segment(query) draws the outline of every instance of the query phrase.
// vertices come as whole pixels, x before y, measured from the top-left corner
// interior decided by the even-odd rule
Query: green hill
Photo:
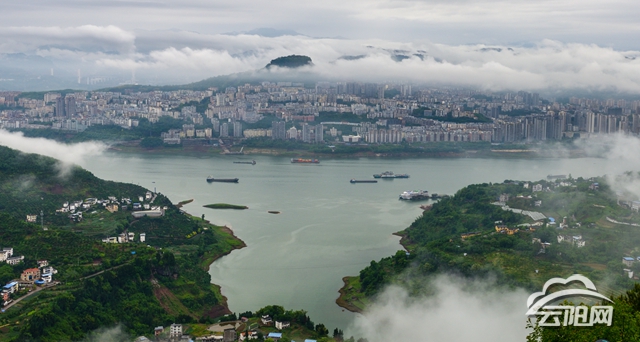
[[[313,65],[311,58],[307,56],[299,55],[291,55],[287,56],[279,57],[278,58],[271,60],[269,64],[264,67],[268,69],[272,67],[291,68],[297,68],[305,66],[309,66]]]
[[[154,194],[136,185],[101,180],[82,168],[75,166],[67,168],[54,159],[33,154],[26,154],[0,146],[0,177],[3,194],[0,198],[0,247],[14,247],[14,255],[24,255],[24,261],[14,266],[2,263],[0,267],[0,282],[5,283],[18,278],[24,269],[37,267],[37,260],[46,259],[58,272],[53,279],[63,283],[40,291],[9,308],[0,318],[0,341],[24,340],[53,341],[82,339],[87,333],[100,327],[121,324],[127,333],[150,336],[154,326],[211,319],[229,313],[218,287],[211,283],[208,267],[212,261],[236,248],[245,246],[225,227],[220,227],[182,212],[161,194]],[[132,215],[133,202],[161,209],[163,216],[152,218],[147,216],[137,219]],[[135,240],[125,243],[104,243],[102,239],[132,232]],[[26,215],[37,215],[37,223],[26,222]],[[16,299],[29,292],[25,290],[11,296]],[[40,209],[44,212],[44,231],[41,226]],[[140,233],[146,233],[146,241],[140,242]],[[71,213],[70,207],[81,202]]]
[[[628,268],[621,263],[622,256],[640,256],[640,235],[632,224],[640,224],[640,214],[631,210],[628,200],[619,198],[609,187],[604,178],[583,179],[579,178],[559,181],[518,182],[508,181],[498,184],[478,184],[465,187],[451,197],[440,200],[413,222],[407,229],[397,234],[402,236],[401,244],[410,252],[400,251],[395,255],[370,264],[356,277],[346,277],[340,304],[357,312],[387,284],[398,284],[414,291],[413,280],[441,273],[452,273],[471,278],[493,276],[499,284],[537,290],[551,277],[565,277],[576,273],[583,274],[596,283],[598,289],[607,295],[620,295],[635,284],[623,271],[623,266],[636,272],[640,270],[638,263]],[[507,206],[514,209],[542,213],[544,219],[535,222],[531,216],[504,209],[494,203],[508,196]],[[540,185],[541,191],[532,191],[534,183]]]

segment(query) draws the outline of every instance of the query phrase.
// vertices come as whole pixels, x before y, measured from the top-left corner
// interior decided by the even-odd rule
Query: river
[[[613,170],[608,160],[593,158],[563,159],[490,159],[486,158],[390,159],[369,158],[321,160],[321,164],[292,164],[288,158],[267,156],[196,156],[109,153],[90,157],[83,166],[101,178],[137,184],[161,192],[176,203],[182,200],[195,199],[183,209],[194,215],[203,215],[214,223],[231,227],[237,236],[247,243],[247,248],[237,250],[213,263],[210,269],[213,283],[220,284],[233,312],[252,311],[269,304],[277,304],[289,309],[305,309],[316,323],[324,323],[331,332],[335,327],[346,329],[356,314],[340,309],[335,303],[343,276],[355,275],[371,261],[392,255],[401,248],[398,237],[390,234],[405,228],[421,214],[418,203],[398,200],[398,195],[404,190],[425,190],[440,194],[452,194],[470,183],[501,182],[507,179],[532,180],[544,179],[549,174],[570,174],[574,177],[602,175]],[[387,171],[411,174],[409,179],[381,180],[376,184],[350,184],[349,179],[372,179],[372,174]],[[211,203],[228,203],[248,206],[249,210],[214,210],[201,207]],[[239,178],[239,183],[208,183],[204,180],[209,176]],[[248,161],[255,158],[257,165],[235,164],[232,161]],[[269,210],[281,211],[281,214],[268,214]]]

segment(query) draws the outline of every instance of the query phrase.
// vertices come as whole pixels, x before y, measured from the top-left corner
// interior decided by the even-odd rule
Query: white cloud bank
[[[1,145],[27,153],[33,153],[48,156],[59,160],[61,163],[60,167],[63,174],[71,165],[76,164],[81,166],[85,165],[85,161],[88,156],[104,153],[108,145],[98,142],[87,142],[72,144],[66,144],[43,138],[30,138],[26,137],[20,132],[9,132],[5,130],[0,130],[0,145]]]
[[[347,330],[345,335],[363,336],[370,342],[403,341],[429,342],[452,341],[472,341],[483,342],[506,341],[524,341],[527,334],[526,325],[526,301],[529,294],[522,290],[507,290],[497,287],[490,281],[470,281],[451,276],[442,275],[437,277],[432,283],[435,293],[430,297],[410,298],[405,290],[398,287],[388,287],[379,298],[363,315],[356,318],[353,328]]]
[[[626,195],[632,194],[640,201],[640,153],[640,138],[622,134],[610,134],[591,139],[579,139],[575,143],[586,152],[587,156],[603,158],[607,159],[607,179],[613,190],[618,193]]]
[[[513,90],[551,91],[556,90],[615,91],[640,95],[640,51],[622,51],[596,45],[563,43],[551,40],[543,40],[530,47],[480,44],[472,45],[455,45],[437,44],[426,41],[400,42],[385,40],[373,40],[319,39],[301,36],[264,37],[253,35],[202,34],[184,31],[128,31],[115,26],[90,26],[68,27],[20,27],[0,28],[0,49],[5,52],[33,53],[64,65],[73,70],[82,68],[83,75],[135,72],[138,83],[171,84],[194,82],[210,77],[260,69],[272,59],[291,54],[310,55],[315,65],[307,70],[325,79],[351,81],[394,82],[399,81],[428,84],[462,86],[494,91]]]

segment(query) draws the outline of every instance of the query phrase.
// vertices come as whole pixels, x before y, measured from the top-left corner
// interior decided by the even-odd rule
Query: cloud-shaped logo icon
[[[609,298],[597,292],[597,290],[593,282],[586,277],[579,274],[575,274],[565,279],[561,278],[554,278],[550,279],[545,283],[541,292],[535,292],[528,297],[527,304],[528,307],[527,316],[534,316],[539,314],[539,310],[549,303],[552,302],[570,297],[589,297],[604,300],[613,303]],[[549,287],[557,284],[566,285],[574,282],[580,282],[584,285],[585,289],[569,289],[547,294]]]

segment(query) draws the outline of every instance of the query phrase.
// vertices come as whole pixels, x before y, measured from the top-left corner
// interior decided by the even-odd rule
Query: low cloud
[[[619,51],[594,45],[568,44],[546,40],[533,47],[521,47],[474,45],[459,46],[427,43],[403,43],[375,40],[314,39],[302,36],[288,36],[272,38],[243,35],[236,36],[184,34],[197,48],[185,47],[178,49],[173,47],[141,53],[125,58],[106,56],[96,61],[98,65],[127,70],[134,69],[145,69],[149,72],[161,72],[170,77],[178,71],[184,76],[185,71],[195,81],[210,76],[215,76],[261,68],[274,58],[291,54],[305,54],[313,59],[314,67],[309,70],[321,78],[335,80],[375,82],[391,82],[398,81],[427,84],[464,86],[493,91],[510,90],[560,90],[617,91],[640,94],[640,61],[633,58],[640,53],[636,51]],[[345,56],[361,56],[356,59],[344,59]],[[181,34],[173,33],[173,39],[177,39]]]
[[[108,146],[100,142],[87,142],[72,144],[66,144],[43,138],[30,138],[26,137],[20,132],[11,132],[4,130],[0,130],[0,145],[15,149],[25,153],[33,153],[48,156],[59,160],[58,168],[61,175],[66,175],[74,164],[82,166],[88,156],[103,153]]]
[[[105,328],[101,328],[90,333],[88,337],[81,341],[83,342],[111,342],[132,341],[133,339],[130,335],[126,333],[121,325],[118,325],[114,327]]]
[[[341,81],[384,82],[407,82],[423,84],[461,86],[492,91],[514,90],[547,91],[565,90],[614,91],[640,95],[640,51],[624,51],[592,44],[564,43],[553,40],[541,40],[530,46],[497,44],[451,45],[422,41],[404,42],[376,39],[352,39],[314,38],[300,35],[292,36],[266,37],[248,34],[231,35],[223,34],[206,34],[177,30],[151,31],[127,31],[115,26],[91,26],[67,27],[18,27],[0,28],[0,51],[39,55],[70,70],[82,69],[82,75],[109,75],[135,72],[138,83],[171,84],[194,82],[210,77],[260,69],[276,57],[294,54],[310,55],[315,65],[307,70],[320,79]]]
[[[523,341],[528,333],[526,329],[526,301],[529,294],[520,289],[510,290],[500,287],[490,280],[479,280],[471,281],[453,276],[441,275],[430,283],[432,295],[419,297],[410,297],[405,289],[395,286],[388,287],[362,316],[357,316],[353,328],[347,330],[346,335],[363,336],[370,342],[403,341],[475,341],[482,342],[505,341]]]
[[[628,196],[630,195],[640,200],[640,155],[637,154],[640,149],[640,138],[635,136],[620,134],[607,134],[588,139],[580,139],[576,141],[577,146],[583,149],[588,156],[593,157],[604,158],[608,160],[607,167],[607,179],[614,192]]]

